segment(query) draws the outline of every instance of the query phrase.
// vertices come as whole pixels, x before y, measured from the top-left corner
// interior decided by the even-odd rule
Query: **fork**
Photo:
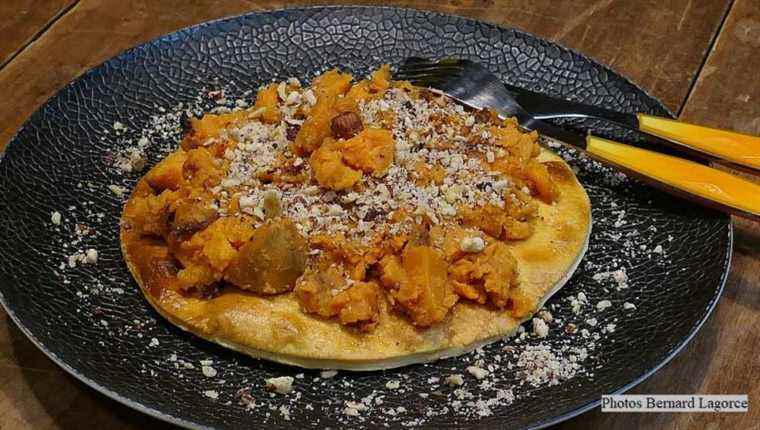
[[[501,118],[514,117],[525,131],[536,131],[565,145],[581,150],[594,159],[616,168],[664,191],[730,213],[760,221],[760,185],[723,171],[681,158],[620,143],[588,134],[584,137],[538,119],[529,113],[520,105],[497,77],[481,65],[470,60],[447,59],[435,62],[419,58],[408,58],[394,75],[394,79],[410,81],[414,85],[425,87],[448,96],[462,104],[478,110],[493,109]],[[694,132],[692,141],[699,145],[701,133],[712,136],[701,127]],[[741,144],[736,151],[741,152]]]
[[[750,173],[758,173],[760,169],[760,137],[696,125],[643,113],[625,113],[579,102],[558,98],[505,83],[503,84],[517,102],[537,119],[570,118],[588,118],[599,119],[643,134],[647,140],[659,145],[672,147],[701,159],[714,162]]]

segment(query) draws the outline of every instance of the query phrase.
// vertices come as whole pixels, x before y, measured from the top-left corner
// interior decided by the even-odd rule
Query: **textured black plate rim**
[[[438,16],[451,17],[477,23],[484,23],[499,29],[511,31],[541,40],[545,39],[530,32],[489,22],[456,15],[437,12],[423,9],[386,6],[342,5],[315,6],[284,8],[250,12],[218,18],[178,29],[170,33],[162,35],[125,50],[106,60],[92,67],[60,89],[39,106],[44,106],[65,88],[74,85],[85,78],[96,69],[119,57],[132,53],[144,45],[152,44],[180,32],[212,25],[216,23],[253,15],[316,9],[379,9],[410,10]],[[39,341],[18,318],[6,302],[0,289],[0,304],[23,334],[52,361],[68,373],[91,388],[118,402],[152,417],[168,423],[191,429],[213,429],[210,427],[201,425],[152,408],[122,395],[92,380],[64,362]],[[665,358],[649,370],[611,394],[621,394],[631,389],[647,379],[671,361],[692,340],[712,314],[723,293],[728,276],[733,254],[733,225],[729,217],[728,230],[728,251],[724,264],[724,269],[718,289],[712,298],[703,317],[693,325],[689,334],[676,346],[670,350]],[[657,102],[673,118],[674,113],[657,98],[622,74],[584,54],[555,42],[550,42],[619,77],[634,88]],[[601,402],[600,398],[579,407],[567,413],[549,418],[525,429],[542,429],[570,419],[597,407]],[[17,140],[17,136],[26,126],[27,119],[11,138],[7,145],[0,153],[0,162],[2,162],[7,148]]]

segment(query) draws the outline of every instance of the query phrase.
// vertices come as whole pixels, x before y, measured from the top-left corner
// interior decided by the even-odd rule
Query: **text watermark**
[[[748,411],[749,403],[747,395],[603,395],[601,405],[602,412],[735,412],[739,413]]]

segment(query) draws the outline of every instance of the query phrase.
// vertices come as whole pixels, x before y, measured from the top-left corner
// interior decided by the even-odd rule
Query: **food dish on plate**
[[[394,367],[456,355],[513,333],[567,280],[585,251],[590,229],[590,200],[570,168],[558,156],[538,146],[536,133],[522,133],[512,120],[501,120],[492,113],[469,111],[446,98],[392,79],[386,65],[358,83],[349,75],[333,69],[315,78],[308,89],[294,79],[261,87],[253,107],[191,119],[180,149],[167,156],[140,180],[125,207],[121,225],[122,250],[129,267],[152,306],[173,323],[204,338],[254,356],[307,367],[365,370]]]

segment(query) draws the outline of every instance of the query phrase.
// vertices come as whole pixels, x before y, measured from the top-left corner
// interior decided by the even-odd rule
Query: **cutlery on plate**
[[[599,161],[617,168],[665,191],[724,211],[760,221],[760,185],[732,174],[681,158],[601,138],[590,134],[584,137],[543,121],[527,111],[496,76],[479,64],[468,60],[448,59],[435,62],[419,58],[408,58],[394,75],[396,80],[407,80],[416,85],[430,88],[475,109],[493,108],[501,117],[515,117],[523,129],[539,133],[582,151]],[[618,112],[617,119],[627,123],[629,128],[637,128],[709,155],[755,169],[760,167],[760,139],[728,131],[692,125],[649,115],[636,115],[636,122]]]
[[[579,102],[557,98],[505,83],[504,85],[518,103],[535,118],[540,120],[558,118],[591,118],[604,120],[632,130],[656,137],[656,143],[666,144],[715,162],[750,172],[760,170],[760,137],[743,134],[731,131],[701,126],[643,113],[624,113]]]

